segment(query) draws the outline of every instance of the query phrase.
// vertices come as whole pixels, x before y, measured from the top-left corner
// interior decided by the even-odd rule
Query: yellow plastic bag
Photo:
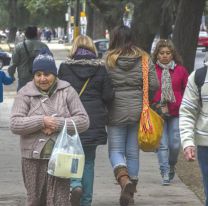
[[[142,59],[142,63],[143,83],[143,105],[139,123],[138,142],[140,147],[143,151],[148,152],[155,151],[159,146],[163,131],[164,121],[155,111],[151,109],[149,105],[148,92],[149,91],[148,74],[149,70],[148,65],[148,57],[143,55]]]
[[[140,147],[143,151],[148,152],[154,151],[159,147],[161,138],[162,137],[164,121],[156,112],[149,107],[148,107],[146,112],[147,114],[142,113],[141,115],[139,131],[139,143]],[[144,115],[148,115],[148,119],[146,123],[144,122],[146,118]]]

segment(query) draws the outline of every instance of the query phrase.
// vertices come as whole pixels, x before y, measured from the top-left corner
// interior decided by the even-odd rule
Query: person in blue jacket
[[[4,102],[3,101],[3,85],[9,85],[13,83],[13,78],[9,76],[6,75],[4,71],[0,70],[0,103]]]

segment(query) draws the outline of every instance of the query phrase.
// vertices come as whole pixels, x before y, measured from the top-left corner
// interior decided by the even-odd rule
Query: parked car
[[[9,65],[11,60],[11,55],[12,57],[11,53],[3,51],[4,50],[0,50],[0,69],[4,66],[5,66]]]
[[[198,43],[198,47],[205,47],[206,50],[208,47],[208,33],[205,31],[201,31],[199,32]]]
[[[97,49],[98,53],[98,57],[101,58],[102,58],[103,54],[108,50],[109,44],[109,40],[107,39],[98,39],[93,41]]]

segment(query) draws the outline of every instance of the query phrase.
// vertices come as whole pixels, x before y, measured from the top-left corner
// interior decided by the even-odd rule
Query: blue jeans
[[[198,146],[197,148],[197,152],[198,160],[202,175],[203,179],[204,190],[205,192],[206,201],[205,206],[208,206],[208,146]]]
[[[83,194],[81,198],[80,205],[83,206],[91,206],[93,194],[94,175],[94,165],[96,154],[96,147],[98,146],[83,146],[83,148],[85,155],[85,163],[83,175],[82,179],[78,179],[72,178],[70,184],[70,186],[72,190],[77,187],[82,187],[83,191]]]
[[[135,123],[130,125],[114,126],[108,126],[107,130],[108,132],[108,141],[109,157],[111,164],[114,169],[118,166],[123,165],[127,167],[129,175],[132,178],[136,178],[138,177],[139,169],[139,156],[138,135],[138,124],[137,122]]]
[[[177,117],[172,117],[166,120],[165,119],[163,134],[161,139],[160,146],[157,153],[160,167],[161,175],[168,174],[169,174],[170,168],[170,166],[175,166],[177,162],[180,149],[180,143],[179,122],[179,118]]]

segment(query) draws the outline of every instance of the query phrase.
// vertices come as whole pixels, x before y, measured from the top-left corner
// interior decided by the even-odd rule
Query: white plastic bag
[[[85,158],[84,153],[77,129],[75,124],[73,120],[72,120],[75,130],[75,134],[71,136],[67,134],[67,130],[66,121],[62,130],[58,136],[53,149],[48,165],[48,174],[58,177],[63,178],[82,178],[84,168]]]

